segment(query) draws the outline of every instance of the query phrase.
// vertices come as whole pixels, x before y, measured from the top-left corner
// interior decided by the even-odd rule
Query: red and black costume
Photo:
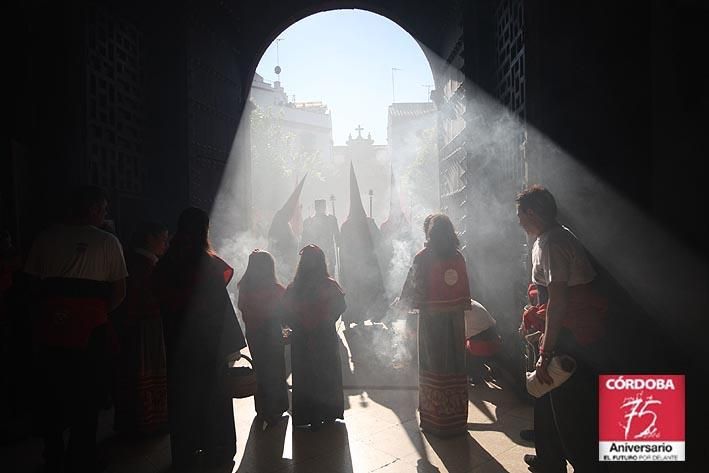
[[[114,428],[118,431],[131,432],[153,432],[164,428],[167,423],[167,383],[164,339],[159,307],[151,288],[151,280],[157,258],[135,251],[128,251],[126,255],[126,263],[129,273],[126,298],[118,310],[111,314],[111,319],[118,335],[120,348],[116,363],[115,414]]]
[[[470,291],[465,259],[459,251],[446,258],[439,257],[429,248],[424,248],[415,257],[402,291],[401,300],[412,307],[419,309],[419,407],[421,428],[425,431],[444,436],[456,435],[466,432],[468,405],[465,340],[464,311],[470,308]]]

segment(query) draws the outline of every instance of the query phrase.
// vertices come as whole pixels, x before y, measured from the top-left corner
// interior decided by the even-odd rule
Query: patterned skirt
[[[467,419],[468,405],[464,318],[462,310],[450,312],[429,314],[422,312],[419,316],[419,403],[420,425],[423,431],[440,436],[450,436],[462,434],[467,431]]]
[[[121,337],[121,354],[118,360],[115,405],[115,429],[119,431],[149,433],[161,430],[167,425],[167,385],[165,351],[161,320],[157,317],[139,321],[137,327]]]

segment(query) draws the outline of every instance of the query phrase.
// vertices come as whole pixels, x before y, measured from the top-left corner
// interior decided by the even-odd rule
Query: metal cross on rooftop
[[[360,126],[362,125],[357,125],[359,126],[354,129],[357,131],[358,131],[358,135],[361,139],[361,131],[364,129]]]

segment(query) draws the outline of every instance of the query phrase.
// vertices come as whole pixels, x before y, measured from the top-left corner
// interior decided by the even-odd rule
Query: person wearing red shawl
[[[536,378],[546,385],[553,382],[548,372],[549,363],[555,355],[569,355],[576,360],[576,370],[569,380],[534,401],[534,434],[536,455],[525,455],[525,462],[539,471],[559,472],[566,471],[566,462],[570,462],[575,471],[604,471],[602,465],[598,462],[597,383],[598,364],[608,300],[596,290],[596,273],[584,248],[573,233],[557,221],[557,206],[553,195],[544,187],[535,185],[517,195],[517,213],[520,225],[534,242],[532,250],[532,285],[528,292],[532,306],[525,310],[520,331],[522,335],[540,328],[543,334],[539,342],[539,358],[536,364]]]
[[[292,330],[291,354],[293,379],[292,406],[293,426],[309,426],[313,430],[319,429],[322,424],[344,418],[344,403],[338,334],[336,330],[335,323],[346,308],[344,292],[337,282],[328,275],[325,255],[321,249],[314,245],[308,245],[299,252],[301,256],[294,279],[289,285],[283,299],[284,320]]]
[[[419,361],[419,408],[421,429],[425,432],[444,437],[467,433],[467,416],[468,408],[464,311],[471,309],[471,299],[465,259],[458,249],[460,243],[450,220],[446,215],[438,214],[426,219],[428,224],[424,226],[428,239],[426,246],[415,256],[400,296],[399,303],[419,311],[418,341]]]
[[[167,388],[165,351],[162,325],[158,303],[151,290],[152,275],[158,260],[167,251],[168,231],[164,225],[154,222],[140,222],[133,234],[125,257],[129,275],[127,282],[127,293],[123,304],[111,314],[111,320],[118,334],[120,349],[116,362],[116,377],[114,399],[114,429],[119,432],[130,433],[151,433],[161,431],[167,425]]]
[[[177,231],[166,254],[158,263],[153,274],[153,287],[160,306],[165,338],[167,367],[168,413],[173,468],[179,471],[192,468],[204,468],[232,463],[236,445],[232,398],[226,387],[227,361],[240,358],[239,352],[246,344],[226,287],[233,275],[233,269],[214,253],[208,239],[209,218],[205,211],[195,208],[188,208],[182,212],[179,218]]]
[[[255,395],[255,407],[258,417],[270,426],[278,422],[289,407],[285,368],[285,357],[280,314],[282,298],[286,290],[276,279],[275,263],[271,253],[257,249],[250,254],[246,270],[238,285],[239,290],[238,303],[246,328],[246,335],[257,379],[257,391]]]

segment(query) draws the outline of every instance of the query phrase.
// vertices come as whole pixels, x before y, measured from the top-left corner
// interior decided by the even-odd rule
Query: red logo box
[[[625,374],[623,375],[599,375],[599,461],[685,461],[685,375],[645,375]]]

